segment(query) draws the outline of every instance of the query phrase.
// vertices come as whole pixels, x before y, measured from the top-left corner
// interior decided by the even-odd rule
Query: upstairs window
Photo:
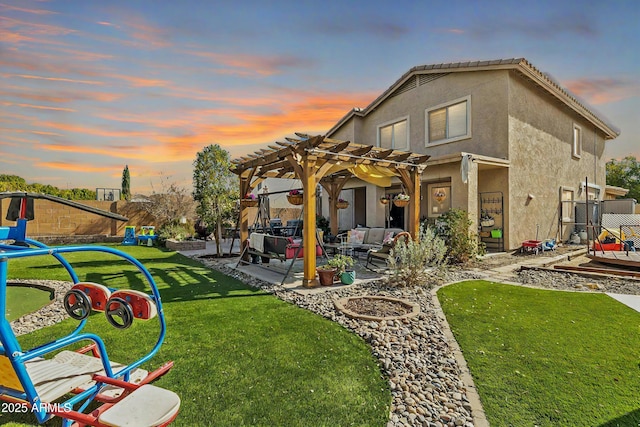
[[[378,126],[378,146],[382,148],[398,149],[405,150],[409,148],[409,131],[408,118],[405,117],[399,120],[388,122],[382,125]]]
[[[440,105],[425,111],[425,115],[427,143],[432,144],[451,142],[471,137],[470,122],[470,97],[466,97],[452,102],[452,103]]]
[[[580,158],[582,153],[582,128],[574,123],[573,128],[573,135],[572,156],[575,158]]]

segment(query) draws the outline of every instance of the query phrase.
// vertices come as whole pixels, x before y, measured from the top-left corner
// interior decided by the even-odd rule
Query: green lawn
[[[640,426],[640,314],[602,294],[549,291],[481,281],[472,281],[451,285],[439,290],[438,295],[448,321],[468,363],[491,426]]]
[[[175,367],[155,384],[179,393],[183,402],[176,426],[384,426],[388,420],[390,391],[367,345],[358,337],[335,323],[229,278],[179,254],[148,247],[118,247],[142,261],[155,277],[160,288],[168,325],[168,333],[164,345],[149,367],[154,368],[168,360],[175,360]],[[136,321],[132,327],[124,331],[111,328],[102,314],[94,314],[86,327],[104,337],[111,359],[126,362],[143,353],[156,338],[156,322]],[[145,291],[144,283],[131,265],[106,254],[83,253],[67,255],[81,279],[101,283],[111,287],[128,287]],[[10,260],[9,277],[66,279],[65,272],[53,259],[40,257],[33,259]],[[71,331],[78,322],[69,320],[19,338],[24,349]],[[35,419],[0,412],[0,424],[35,425]]]
[[[28,286],[7,286],[6,309],[5,315],[7,320],[12,321],[17,319],[26,314],[32,313],[52,302],[53,292]]]

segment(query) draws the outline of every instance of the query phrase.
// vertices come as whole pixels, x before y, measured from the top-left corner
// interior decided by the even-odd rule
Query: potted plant
[[[336,274],[337,269],[329,264],[325,264],[327,265],[322,265],[316,268],[319,278],[320,284],[323,286],[328,286],[333,285]]]
[[[346,284],[352,284],[355,279],[355,271],[349,268],[354,266],[354,259],[350,256],[346,255],[338,254],[328,261],[328,265],[336,269],[335,275],[340,278],[341,283]]]
[[[297,189],[292,189],[287,195],[288,202],[294,205],[302,205],[303,203],[303,192]]]
[[[400,193],[395,196],[393,200],[394,205],[398,207],[404,207],[408,205],[410,200],[410,196],[404,193]]]
[[[349,206],[349,202],[341,198],[340,197],[337,201],[336,206],[339,209],[345,209]]]
[[[258,205],[258,201],[256,195],[252,193],[247,193],[241,200],[241,204],[244,206],[250,207],[254,207]]]

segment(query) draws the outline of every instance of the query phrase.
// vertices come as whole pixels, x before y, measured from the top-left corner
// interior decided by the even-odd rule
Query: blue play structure
[[[135,226],[127,226],[126,225],[125,230],[124,238],[121,244],[125,246],[133,246],[137,245],[137,239],[135,233]]]
[[[180,407],[180,398],[174,392],[149,384],[172,369],[173,362],[168,362],[154,371],[149,372],[139,367],[157,354],[165,338],[166,324],[159,291],[151,274],[138,260],[123,252],[109,247],[97,246],[76,246],[50,247],[26,237],[26,230],[34,195],[27,193],[0,193],[0,198],[12,197],[8,217],[16,221],[16,226],[0,227],[0,366],[0,400],[4,401],[3,408],[12,408],[17,412],[31,412],[40,424],[56,416],[62,418],[62,427],[103,426],[166,426],[176,418]],[[9,266],[12,260],[26,257],[54,257],[65,269],[74,285],[64,296],[64,306],[69,316],[79,322],[76,328],[66,336],[58,337],[47,343],[31,349],[22,349],[6,317],[6,294]],[[91,312],[104,312],[108,324],[119,329],[126,329],[135,321],[149,321],[154,318],[158,328],[158,339],[147,353],[133,362],[122,364],[110,360],[107,346],[99,335],[82,331]],[[151,294],[129,289],[113,289],[97,283],[80,281],[71,264],[63,256],[75,252],[95,252],[108,253],[125,260],[135,266],[151,290]],[[78,342],[88,344],[78,350],[69,350],[68,347],[79,347]],[[109,217],[104,211],[94,212]]]
[[[152,246],[156,242],[158,237],[155,233],[155,226],[142,226],[140,234],[136,235],[135,226],[126,226],[123,240],[121,244],[125,246],[130,246],[141,245]]]

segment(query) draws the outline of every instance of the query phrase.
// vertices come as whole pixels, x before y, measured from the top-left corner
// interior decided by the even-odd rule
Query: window
[[[573,141],[572,156],[575,158],[580,158],[582,151],[582,128],[575,124],[573,126]]]
[[[469,96],[445,105],[440,105],[425,111],[425,116],[427,143],[432,144],[451,142],[471,137],[470,116],[470,96]]]
[[[561,208],[562,220],[566,222],[571,222],[573,219],[573,208],[574,194],[574,190],[565,188],[561,188]]]
[[[409,128],[408,119],[406,116],[405,118],[391,122],[378,126],[378,146],[382,148],[401,149],[409,149]]]

